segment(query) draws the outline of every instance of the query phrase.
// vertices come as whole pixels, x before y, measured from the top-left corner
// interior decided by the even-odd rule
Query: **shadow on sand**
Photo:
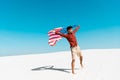
[[[54,68],[54,66],[42,66],[44,67],[40,67],[32,69],[32,71],[36,71],[45,70],[52,70],[59,71],[63,72],[70,73],[70,71],[71,69],[59,68]],[[79,70],[77,68],[74,70]]]

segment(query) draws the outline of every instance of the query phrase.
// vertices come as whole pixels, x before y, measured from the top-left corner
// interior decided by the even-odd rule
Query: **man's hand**
[[[80,27],[80,25],[78,25],[78,30]]]
[[[60,34],[60,32],[56,31],[55,30],[55,34]]]
[[[76,33],[80,27],[79,24],[73,32],[74,33]]]

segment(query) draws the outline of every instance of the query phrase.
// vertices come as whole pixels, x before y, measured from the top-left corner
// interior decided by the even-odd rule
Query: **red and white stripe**
[[[55,28],[55,29],[48,32],[49,39],[48,43],[50,46],[54,46],[56,43],[58,41],[63,38],[62,37],[62,36],[54,34],[56,33],[54,32],[59,32],[62,28],[60,26],[59,28]]]

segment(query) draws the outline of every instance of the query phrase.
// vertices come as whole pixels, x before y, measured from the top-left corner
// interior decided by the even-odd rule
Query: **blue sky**
[[[82,50],[83,49],[97,49],[116,48],[120,48],[120,35],[119,37],[120,31],[120,1],[118,0],[1,0],[0,3],[0,56],[15,55],[29,54],[44,53],[69,50],[69,45],[65,38],[63,39],[58,42],[56,46],[52,47],[51,48],[48,44],[48,37],[47,32],[52,29],[56,27],[62,26],[75,25],[73,24],[81,25],[81,29],[77,32],[76,37],[77,35],[78,42]]]

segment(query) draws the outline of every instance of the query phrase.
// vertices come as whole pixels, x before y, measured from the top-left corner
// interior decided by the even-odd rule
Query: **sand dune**
[[[120,75],[119,77],[120,71],[120,49],[92,49],[88,50],[84,50],[82,51],[84,59],[84,68],[82,69],[79,64],[79,60],[77,58],[76,63],[76,73],[74,76],[71,72],[71,56],[70,52],[61,52],[42,54],[29,55],[15,56],[0,57],[0,80],[120,80]]]

